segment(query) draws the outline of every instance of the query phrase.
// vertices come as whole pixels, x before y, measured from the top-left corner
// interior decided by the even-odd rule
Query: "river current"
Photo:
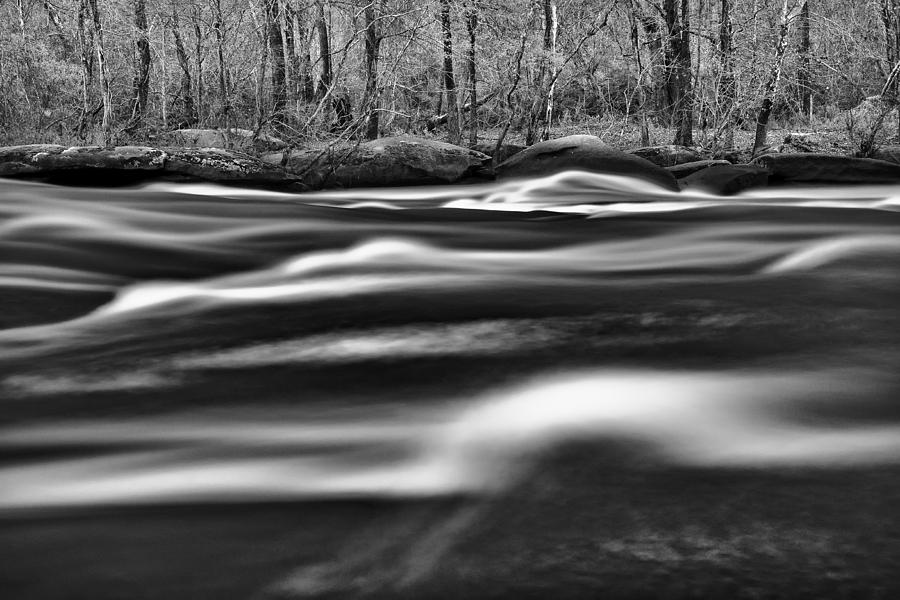
[[[598,489],[616,472],[615,488],[627,496],[636,473],[703,478],[702,486],[679,481],[646,496],[701,489],[714,474],[741,473],[748,485],[792,472],[798,478],[896,474],[900,464],[900,186],[772,188],[729,197],[669,192],[630,178],[570,172],[542,179],[455,187],[360,190],[295,195],[201,184],[154,183],[134,188],[73,188],[0,180],[0,540],[15,559],[0,574],[14,598],[424,596],[428,581],[485,581],[483,575],[467,577],[452,549],[499,520],[484,516],[500,507],[528,522],[592,504],[587,490]],[[482,591],[596,589],[580,580],[546,578],[549,588],[515,588],[518,577],[497,566]],[[524,525],[507,526],[490,543],[519,536],[527,547],[555,547],[526,536]],[[508,501],[554,489],[553,502],[527,506]],[[163,556],[196,545],[179,568]],[[236,519],[259,525],[222,539]],[[881,546],[882,558],[897,556],[897,540]],[[211,564],[231,571],[209,585]],[[356,572],[356,584],[339,584],[336,573]],[[594,474],[562,477],[574,464]],[[890,589],[880,572],[864,580]],[[290,527],[310,538],[282,539]],[[388,569],[386,556],[407,556]],[[270,557],[264,545],[288,549]],[[73,563],[70,554],[96,549]]]

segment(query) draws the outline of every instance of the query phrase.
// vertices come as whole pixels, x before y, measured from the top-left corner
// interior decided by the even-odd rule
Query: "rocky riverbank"
[[[743,163],[713,160],[694,149],[675,146],[659,146],[622,151],[607,145],[597,136],[573,135],[522,148],[504,146],[496,151],[506,160],[495,162],[489,154],[433,140],[408,136],[389,137],[342,147],[333,146],[322,149],[285,149],[254,154],[221,148],[180,146],[124,146],[105,148],[97,146],[25,145],[0,148],[0,176],[57,183],[105,186],[132,183],[152,179],[195,180],[302,191],[329,188],[341,188],[449,184],[544,175],[573,169],[642,178],[669,190],[687,189],[728,195],[752,187],[798,183],[900,183],[900,148],[882,148],[879,155],[886,160],[857,158],[822,153],[772,152]],[[481,150],[495,151],[490,146],[480,145]]]

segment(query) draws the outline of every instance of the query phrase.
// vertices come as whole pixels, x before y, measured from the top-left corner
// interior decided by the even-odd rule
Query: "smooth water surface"
[[[573,172],[542,179],[466,187],[388,189],[293,195],[194,184],[153,184],[137,189],[70,188],[0,181],[0,502],[1,584],[17,598],[538,597],[604,594],[608,597],[757,597],[761,595],[890,597],[898,585],[890,565],[900,563],[900,522],[892,514],[900,493],[900,186],[769,189],[733,197],[675,194],[632,179]]]

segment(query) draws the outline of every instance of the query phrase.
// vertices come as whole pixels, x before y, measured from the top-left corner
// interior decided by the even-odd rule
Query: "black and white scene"
[[[900,0],[0,0],[0,597],[11,600],[893,600],[900,590]]]

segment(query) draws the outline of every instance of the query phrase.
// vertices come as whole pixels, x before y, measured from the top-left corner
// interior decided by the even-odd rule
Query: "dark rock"
[[[617,150],[606,145],[598,137],[586,135],[575,135],[538,143],[515,155],[496,167],[497,177],[504,178],[520,178],[549,175],[569,170],[582,170],[597,173],[632,176],[652,182],[666,189],[674,191],[678,189],[674,176],[662,168],[643,158]]]
[[[893,163],[900,164],[900,146],[883,146],[877,149],[876,149],[871,158]]]
[[[720,195],[732,195],[749,188],[764,187],[768,184],[769,171],[761,166],[752,165],[713,165],[689,175],[679,181],[683,190],[688,191],[696,191]]]
[[[252,130],[233,128],[224,130],[216,129],[180,129],[165,133],[160,138],[162,143],[169,146],[192,148],[213,148],[232,149],[245,152],[276,152],[286,148],[287,144],[279,139],[264,133],[254,134]]]
[[[757,158],[751,163],[769,169],[771,183],[791,183],[795,182],[812,183],[891,183],[900,181],[900,164],[880,160],[821,154],[768,154]]]
[[[492,157],[498,163],[502,162],[521,151],[525,150],[528,147],[524,145],[506,143],[502,144],[499,150],[495,153],[496,142],[484,142],[474,145],[472,149]]]
[[[715,165],[730,165],[731,163],[726,160],[701,160],[699,161],[689,162],[670,167],[666,167],[667,171],[674,175],[677,179],[681,179],[694,173]]]
[[[643,147],[628,152],[645,159],[661,167],[670,167],[686,163],[696,162],[702,160],[702,156],[694,150],[687,147],[675,145],[665,145],[661,146]]]
[[[30,145],[0,148],[0,176],[35,178],[62,183],[85,184],[95,185],[100,184],[126,183],[154,176],[173,176],[221,182],[241,182],[267,184],[291,184],[295,178],[287,177],[282,170],[240,153],[217,149],[156,148],[133,146],[106,148],[95,146],[67,147],[48,145]]]
[[[452,184],[469,178],[490,177],[490,157],[473,150],[437,141],[409,136],[399,136],[373,140],[353,147],[293,152],[287,160],[287,169],[313,188],[328,187],[367,187],[442,184]]]

